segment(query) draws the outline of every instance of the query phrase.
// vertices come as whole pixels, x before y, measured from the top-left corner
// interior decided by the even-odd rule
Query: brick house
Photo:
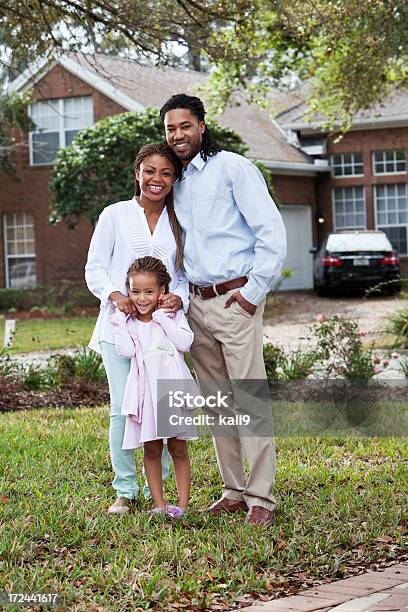
[[[194,85],[204,83],[205,75],[187,70],[143,66],[128,60],[101,55],[94,58],[78,55],[66,55],[49,62],[40,61],[17,78],[10,86],[10,91],[32,90],[31,114],[40,130],[26,135],[26,145],[16,157],[17,176],[0,173],[0,210],[2,217],[0,247],[0,286],[17,287],[27,283],[54,284],[64,279],[81,280],[92,227],[85,219],[73,230],[48,225],[50,195],[48,187],[54,157],[58,148],[70,144],[77,131],[111,115],[127,111],[139,111],[148,106],[160,107],[169,96],[183,91],[194,94]],[[249,157],[262,161],[272,172],[273,185],[288,232],[288,256],[285,266],[294,270],[294,277],[285,283],[286,288],[309,288],[313,286],[311,245],[319,243],[325,233],[335,226],[353,221],[355,227],[374,227],[383,202],[389,202],[393,189],[401,207],[400,219],[407,212],[405,156],[408,134],[408,119],[405,129],[366,126],[364,130],[353,130],[337,145],[316,127],[302,123],[302,104],[293,96],[276,97],[277,121],[271,120],[267,113],[244,103],[237,107],[227,109],[218,119],[220,123],[237,131],[249,147]],[[381,224],[406,254],[403,232],[391,230],[389,213],[385,224]],[[376,172],[369,175],[371,152],[376,155]],[[395,158],[380,157],[381,150],[396,151]],[[332,176],[326,159],[327,155],[333,164]],[[354,218],[348,218],[351,200]],[[388,171],[378,174],[379,167],[385,167]],[[364,174],[360,174],[362,154]],[[128,160],[131,173],[133,160]],[[372,197],[376,198],[376,214]],[[398,174],[387,172],[395,168]]]
[[[303,102],[279,114],[277,120],[290,140],[315,159],[327,159],[330,166],[330,173],[320,173],[316,180],[316,204],[318,245],[331,230],[367,228],[383,230],[400,254],[402,275],[408,276],[408,183],[407,164],[408,142],[408,93],[402,90],[394,92],[376,106],[355,116],[350,130],[337,142],[336,136],[323,131],[318,120],[308,123],[303,119],[307,107]]]

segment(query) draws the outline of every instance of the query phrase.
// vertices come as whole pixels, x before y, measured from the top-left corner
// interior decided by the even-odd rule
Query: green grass
[[[85,317],[60,318],[52,319],[40,319],[16,320],[16,332],[12,348],[10,349],[10,353],[25,353],[33,351],[38,351],[55,350],[73,347],[79,347],[83,345],[88,345],[96,319],[96,317]]]
[[[188,610],[207,609],[214,604],[230,604],[245,593],[266,593],[272,596],[297,580],[298,587],[308,577],[340,577],[346,567],[366,565],[381,558],[395,558],[403,544],[404,517],[407,513],[406,464],[408,445],[403,439],[333,438],[283,438],[277,440],[278,462],[276,489],[278,508],[273,526],[266,533],[245,524],[242,516],[211,517],[196,512],[219,496],[221,488],[211,441],[204,437],[191,444],[193,477],[191,513],[179,524],[146,515],[149,504],[139,497],[137,509],[125,517],[109,517],[105,511],[113,499],[107,441],[108,409],[102,408],[79,410],[45,410],[0,415],[0,591],[58,591],[65,597],[62,609],[123,611],[151,607],[163,611],[170,602],[185,603]],[[175,501],[174,478],[167,482],[168,500]],[[138,452],[138,472],[141,478],[141,456]],[[294,572],[301,572],[302,578],[293,578]]]

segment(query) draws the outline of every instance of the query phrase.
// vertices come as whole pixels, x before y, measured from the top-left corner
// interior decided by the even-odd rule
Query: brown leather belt
[[[243,286],[248,282],[248,276],[244,276],[238,278],[223,282],[210,286],[203,287],[189,283],[189,287],[190,291],[194,295],[198,295],[201,299],[206,300],[216,297],[218,295],[222,295],[233,289],[239,288]]]

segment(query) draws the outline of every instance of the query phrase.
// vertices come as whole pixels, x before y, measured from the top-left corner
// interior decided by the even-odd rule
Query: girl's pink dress
[[[110,320],[114,326],[116,352],[121,356],[132,360],[126,385],[121,413],[127,416],[122,449],[133,449],[143,446],[144,442],[159,439],[157,435],[157,399],[158,380],[167,379],[177,381],[184,379],[194,381],[182,354],[190,348],[194,337],[183,312],[179,310],[175,315],[165,313],[162,308],[153,312],[152,321],[146,323],[132,318],[117,310]],[[195,426],[182,424],[175,437],[182,439],[197,439]],[[192,410],[183,409],[188,415]]]

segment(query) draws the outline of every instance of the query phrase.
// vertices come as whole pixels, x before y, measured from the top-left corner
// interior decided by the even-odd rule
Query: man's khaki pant
[[[203,300],[197,296],[190,295],[189,322],[195,337],[191,350],[191,356],[199,381],[218,381],[224,379],[266,379],[263,357],[262,318],[265,300],[258,306],[256,314],[252,317],[234,301],[229,308],[224,308],[224,304],[231,295],[238,290],[234,289],[223,295],[207,300]],[[223,497],[246,502],[249,507],[257,505],[273,511],[275,504],[273,489],[276,467],[275,446],[273,437],[240,437],[238,428],[235,437],[214,437],[213,440],[223,484]],[[249,478],[246,477],[244,466],[244,454],[249,466]]]

